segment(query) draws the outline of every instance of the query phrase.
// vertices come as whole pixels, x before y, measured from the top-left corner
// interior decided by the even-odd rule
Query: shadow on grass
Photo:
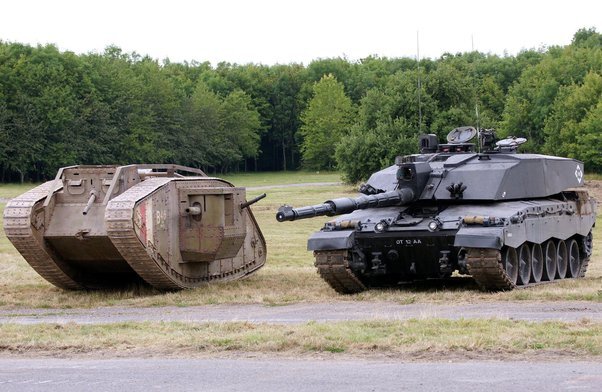
[[[80,290],[76,291],[57,289],[60,290],[59,295],[66,295],[74,299],[80,298],[90,301],[106,302],[107,306],[113,301],[119,301],[127,299],[139,299],[157,297],[162,296],[172,291],[163,291],[155,289],[150,285],[142,281],[122,285],[93,289]]]
[[[452,277],[447,279],[432,279],[418,280],[411,282],[401,282],[394,286],[387,286],[375,284],[369,288],[373,290],[381,290],[405,292],[423,293],[427,293],[443,291],[449,292],[458,291],[480,291],[480,289],[474,280],[468,277]]]

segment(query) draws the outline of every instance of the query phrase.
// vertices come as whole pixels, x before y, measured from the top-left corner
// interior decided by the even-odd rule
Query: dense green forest
[[[417,134],[428,132],[444,137],[454,126],[471,125],[496,129],[499,135],[525,136],[530,140],[523,150],[574,157],[585,161],[587,171],[602,171],[602,35],[593,29],[580,29],[568,46],[523,51],[514,56],[499,56],[475,52],[444,55],[437,59],[422,59],[370,57],[355,62],[342,58],[317,59],[306,66],[298,64],[278,65],[186,63],[161,62],[110,46],[101,54],[75,55],[50,45],[34,47],[0,40],[0,181],[40,181],[54,176],[58,167],[75,164],[175,163],[201,168],[211,173],[244,170],[339,169],[351,183],[366,177],[369,173],[392,163],[395,156],[415,152]]]

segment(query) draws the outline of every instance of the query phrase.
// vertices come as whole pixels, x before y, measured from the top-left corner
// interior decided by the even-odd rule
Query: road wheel
[[[544,250],[545,260],[544,265],[543,280],[550,281],[554,280],[556,274],[557,266],[557,248],[553,240],[548,240],[544,245]]]
[[[531,275],[531,251],[529,246],[526,242],[519,247],[518,252],[519,267],[518,280],[518,285],[525,285],[529,283]]]
[[[577,242],[575,239],[571,239],[568,244],[568,273],[569,277],[574,277],[572,278],[578,277],[581,267],[581,261],[579,251],[579,247]]]
[[[566,275],[568,266],[568,256],[567,247],[565,241],[559,239],[557,246],[557,253],[556,251],[557,259],[557,264],[556,279],[564,279]]]
[[[531,282],[537,283],[541,281],[543,275],[544,267],[544,261],[542,247],[540,244],[532,244],[531,261],[532,265],[531,278]]]
[[[515,285],[517,282],[519,269],[518,267],[519,263],[516,249],[511,247],[506,247],[504,251],[502,256],[505,270],[508,277],[511,283]]]

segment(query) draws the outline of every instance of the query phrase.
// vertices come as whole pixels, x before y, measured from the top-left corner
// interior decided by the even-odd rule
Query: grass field
[[[266,191],[269,196],[254,206],[253,210],[267,240],[268,259],[265,267],[256,274],[242,281],[213,285],[192,290],[173,293],[161,293],[144,286],[137,286],[118,291],[98,292],[71,292],[57,289],[38,276],[14,249],[1,231],[0,236],[0,308],[25,307],[60,308],[107,306],[146,306],[169,305],[184,306],[221,303],[259,303],[274,305],[297,302],[338,300],[361,301],[386,300],[400,303],[489,301],[502,300],[571,300],[602,301],[601,224],[597,225],[595,235],[594,256],[586,279],[570,280],[551,285],[544,285],[533,288],[500,293],[486,293],[479,291],[469,278],[446,286],[442,284],[417,284],[399,289],[373,290],[351,296],[340,296],[328,287],[316,274],[311,253],[306,250],[306,241],[309,235],[320,228],[327,219],[317,218],[294,222],[276,223],[275,212],[280,205],[287,203],[297,206],[321,202],[330,197],[356,194],[355,189],[344,185],[288,188],[282,187],[249,191],[249,199]],[[268,186],[281,183],[334,182],[341,180],[336,173],[297,173],[279,173],[243,174],[229,178],[240,186]],[[4,185],[0,187],[0,197],[13,197],[32,186]],[[1,211],[5,203],[0,203]]]
[[[338,172],[318,171],[311,172],[307,171],[303,171],[285,172],[281,171],[279,172],[262,172],[254,173],[250,172],[229,174],[221,177],[231,182],[237,186],[254,187],[261,186],[282,185],[300,183],[318,183],[341,182],[341,177]]]
[[[598,360],[602,355],[602,324],[583,321],[574,323],[556,322],[541,323],[506,320],[467,320],[415,319],[402,322],[388,321],[364,321],[291,325],[252,324],[239,322],[225,323],[122,323],[103,325],[50,324],[25,326],[12,324],[0,325],[2,340],[2,351],[29,355],[48,353],[52,355],[74,355],[90,353],[121,356],[126,355],[142,356],[173,355],[187,356],[244,352],[274,355],[293,355],[324,354],[370,356],[380,355],[407,360],[442,360],[455,357],[466,359],[475,358],[515,359],[526,360],[533,357],[549,360],[571,357]]]
[[[32,188],[38,184],[25,183],[23,184],[0,184],[0,199],[9,199],[17,196]]]

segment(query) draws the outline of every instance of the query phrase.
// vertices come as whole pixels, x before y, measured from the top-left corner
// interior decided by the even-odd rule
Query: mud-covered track
[[[345,294],[351,294],[360,292],[366,290],[366,287],[353,272],[349,266],[350,251],[345,250],[338,251],[315,251],[315,257],[316,259],[315,264],[321,277],[337,292]]]

